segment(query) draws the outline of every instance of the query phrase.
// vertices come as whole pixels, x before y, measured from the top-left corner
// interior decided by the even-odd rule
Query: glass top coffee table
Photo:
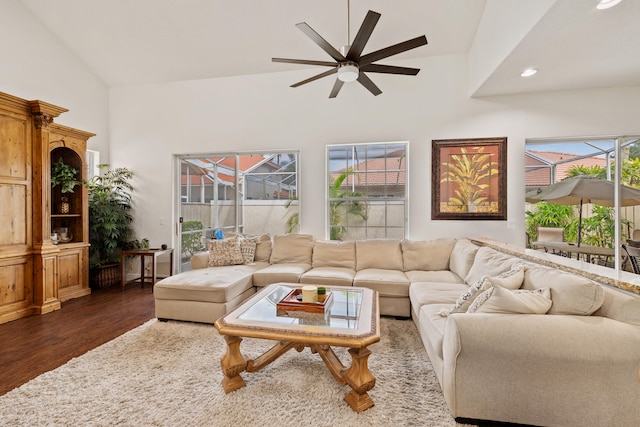
[[[332,294],[332,300],[327,314],[315,314],[292,312],[278,314],[277,304],[293,290],[302,287],[297,284],[277,283],[268,286],[215,322],[215,327],[226,340],[227,350],[221,361],[224,377],[222,383],[224,390],[228,393],[246,385],[240,373],[259,371],[293,348],[300,352],[307,346],[314,353],[319,354],[333,376],[342,385],[348,384],[352,389],[343,399],[358,413],[375,405],[367,392],[375,386],[375,378],[368,369],[368,358],[371,351],[366,347],[380,340],[378,293],[371,289],[352,287],[326,287]],[[242,338],[257,338],[278,341],[273,347],[255,359],[247,359],[241,354],[240,345]],[[346,368],[330,346],[347,347],[351,357],[351,366]]]

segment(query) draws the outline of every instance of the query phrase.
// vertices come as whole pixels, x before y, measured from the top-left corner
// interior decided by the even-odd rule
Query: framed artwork
[[[432,140],[432,220],[507,220],[507,189],[506,170],[507,137],[493,138]]]

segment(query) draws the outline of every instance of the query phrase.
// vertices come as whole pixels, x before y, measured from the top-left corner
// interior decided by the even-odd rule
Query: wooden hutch
[[[79,182],[88,178],[86,159],[86,142],[93,134],[54,123],[54,118],[69,110],[41,101],[28,101],[0,92],[0,323],[35,314],[44,314],[60,308],[62,301],[89,294],[88,253],[89,244],[87,191],[86,186],[76,186],[74,192],[65,194],[69,204],[60,210],[62,194],[59,187],[51,188],[51,164],[60,159],[80,171],[78,178]],[[51,238],[52,232],[66,227],[68,237],[55,245]]]

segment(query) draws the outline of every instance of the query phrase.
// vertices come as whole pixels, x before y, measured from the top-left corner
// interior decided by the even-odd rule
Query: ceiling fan
[[[382,92],[365,73],[379,73],[409,75],[417,75],[420,69],[377,64],[373,62],[428,44],[424,35],[363,55],[362,52],[382,14],[369,10],[351,45],[347,44],[339,51],[332,46],[305,22],[296,24],[296,26],[329,55],[335,62],[325,61],[279,58],[272,58],[273,62],[313,65],[333,67],[329,70],[290,86],[294,88],[333,74],[337,74],[337,78],[328,98],[335,98],[345,82],[358,81],[376,97]]]

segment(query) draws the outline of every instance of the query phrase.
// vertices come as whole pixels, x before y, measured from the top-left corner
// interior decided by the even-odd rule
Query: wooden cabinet
[[[51,189],[50,175],[52,162],[60,158],[80,171],[79,180],[88,179],[85,156],[86,142],[93,134],[57,124],[52,120],[67,110],[41,101],[28,101],[0,92],[0,323],[37,313],[45,313],[58,309],[62,301],[91,293],[88,283],[88,222],[87,191],[85,186],[76,187],[74,192],[69,195],[69,210],[62,213],[59,207],[63,196],[57,188]],[[51,232],[66,228],[71,239],[56,245],[51,239]]]

